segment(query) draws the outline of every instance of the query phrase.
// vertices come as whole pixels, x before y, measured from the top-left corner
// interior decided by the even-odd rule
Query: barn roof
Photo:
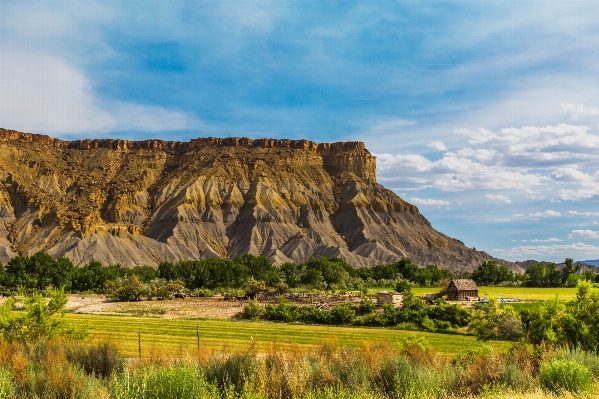
[[[478,288],[476,284],[473,280],[469,279],[455,279],[457,280],[452,280],[452,282],[459,291],[464,290],[478,290]]]

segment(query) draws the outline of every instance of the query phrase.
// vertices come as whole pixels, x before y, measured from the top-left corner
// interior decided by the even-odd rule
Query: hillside
[[[418,265],[433,263],[454,270],[471,270],[489,256],[435,230],[416,208],[376,182],[376,160],[360,142],[316,143],[304,140],[289,140],[234,138],[198,138],[188,142],[105,140],[63,141],[46,136],[0,129],[0,261],[5,263],[16,254],[32,254],[43,249],[54,257],[67,256],[79,265],[95,260],[108,264],[120,263],[127,266],[210,257],[231,257],[247,253],[267,256],[277,263],[323,255],[340,257],[357,267],[392,262],[407,255]]]

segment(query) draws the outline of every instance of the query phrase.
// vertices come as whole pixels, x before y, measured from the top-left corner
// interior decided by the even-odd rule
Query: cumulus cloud
[[[499,194],[497,195],[488,194],[484,196],[486,198],[497,203],[499,202],[503,202],[509,204],[513,203],[512,202],[510,198],[504,195]]]
[[[562,103],[562,108],[566,113],[570,114],[573,119],[575,120],[582,116],[592,116],[599,115],[599,107],[586,106],[585,104],[579,103],[578,105],[570,103]]]
[[[546,210],[548,211],[541,212],[529,213],[529,217],[534,218],[539,218],[554,217],[558,217],[562,215],[560,214],[562,213],[551,210]]]
[[[563,240],[556,238],[550,238],[546,239],[534,239],[530,241],[532,242],[559,242],[563,241]]]
[[[446,153],[442,159],[435,161],[431,161],[422,155],[414,154],[404,155],[376,154],[378,167],[381,180],[402,183],[405,188],[436,188],[445,191],[461,191],[475,189],[526,189],[532,186],[540,185],[548,178],[536,173],[531,173],[515,168],[506,168],[501,165],[487,165],[458,155],[454,153]]]
[[[599,183],[594,183],[590,184],[583,184],[583,187],[578,189],[560,189],[559,194],[560,198],[565,201],[590,200],[594,200],[599,198]]]
[[[450,204],[448,201],[432,199],[411,198],[410,197],[411,202],[422,205],[428,205],[441,207],[439,206],[449,206]]]
[[[563,167],[557,169],[553,171],[550,175],[553,179],[558,181],[577,182],[590,182],[594,181],[594,177],[590,175],[584,173],[574,168],[570,167]]]
[[[497,132],[493,132],[485,129],[472,130],[468,129],[460,129],[455,131],[465,136],[470,144],[477,145],[484,145],[489,149],[495,150],[504,155],[502,159],[506,166],[533,167],[549,167],[562,164],[571,164],[575,160],[590,160],[599,148],[599,136],[589,132],[590,128],[586,126],[580,126],[568,124],[559,124],[555,126],[540,127],[534,126],[525,126],[521,128],[504,128]]]
[[[447,151],[447,149],[444,143],[439,141],[435,141],[427,145],[430,148],[436,149],[438,151]]]
[[[579,242],[577,243],[569,244],[529,246],[520,246],[509,249],[493,249],[492,252],[496,253],[500,256],[521,257],[527,257],[532,256],[540,258],[548,256],[559,256],[568,257],[585,255],[583,256],[595,256],[599,255],[599,246],[595,246]]]
[[[578,237],[585,238],[599,238],[599,231],[585,230],[573,230],[569,235],[570,238]]]

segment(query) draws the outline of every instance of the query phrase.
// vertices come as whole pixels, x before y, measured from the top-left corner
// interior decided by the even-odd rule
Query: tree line
[[[566,258],[560,270],[556,263],[545,262],[535,263],[528,266],[523,274],[515,273],[504,266],[499,266],[495,263],[490,261],[486,261],[479,265],[472,273],[464,275],[471,278],[479,285],[485,286],[504,285],[513,285],[531,287],[576,287],[579,281],[587,281],[593,283],[599,283],[599,275],[592,270],[587,270],[584,274],[580,274],[580,265],[574,263],[573,258]]]
[[[55,259],[42,251],[30,256],[15,256],[4,266],[0,264],[0,286],[3,291],[20,289],[37,291],[52,287],[74,292],[119,292],[126,284],[130,292],[133,288],[133,300],[143,295],[164,296],[174,289],[186,289],[192,291],[205,292],[219,290],[244,290],[251,294],[259,291],[276,290],[283,292],[290,289],[343,290],[360,290],[369,287],[396,287],[400,292],[410,285],[435,287],[455,277],[472,278],[478,285],[520,285],[534,287],[549,287],[576,286],[580,279],[599,284],[599,275],[590,270],[583,275],[579,274],[579,267],[568,257],[560,270],[555,263],[539,263],[529,265],[524,274],[515,273],[493,262],[485,261],[471,273],[463,273],[458,276],[435,265],[429,265],[423,268],[417,267],[407,257],[391,264],[368,267],[355,267],[337,258],[323,257],[313,258],[303,262],[291,262],[276,266],[266,257],[248,254],[230,259],[217,258],[161,263],[158,267],[140,266],[129,268],[118,265],[104,266],[95,260],[81,267],[75,267],[67,257]],[[128,294],[123,294],[121,299],[127,299]]]
[[[158,267],[140,266],[129,268],[118,265],[104,266],[95,260],[81,267],[75,267],[67,257],[55,259],[42,251],[30,256],[14,256],[6,266],[0,265],[0,286],[5,290],[14,290],[18,288],[30,291],[42,290],[52,287],[74,292],[101,292],[117,283],[135,280],[138,284],[167,286],[173,283],[176,287],[190,290],[255,289],[266,288],[279,289],[301,288],[323,290],[357,290],[373,286],[394,286],[401,282],[422,286],[437,286],[442,281],[452,277],[451,273],[434,265],[419,268],[406,258],[392,264],[371,267],[357,268],[337,258],[321,257],[313,258],[301,263],[292,262],[276,266],[265,256],[255,256],[248,254],[230,259],[218,258],[159,263]]]

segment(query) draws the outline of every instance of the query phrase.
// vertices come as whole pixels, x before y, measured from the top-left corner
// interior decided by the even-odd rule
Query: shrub
[[[193,294],[198,297],[210,297],[214,295],[214,294],[212,291],[212,290],[205,288],[198,288],[193,290]]]
[[[149,290],[140,280],[136,275],[131,275],[131,276],[121,280],[115,281],[106,281],[105,288],[108,296],[115,301],[138,301],[142,298],[140,297],[148,294]]]
[[[72,362],[80,365],[87,374],[93,374],[99,377],[105,378],[110,376],[114,373],[118,373],[122,371],[125,365],[125,360],[120,354],[116,346],[108,342],[102,342],[95,345],[88,346],[74,345],[67,346],[67,359]]]
[[[539,373],[539,380],[542,387],[550,391],[557,393],[563,390],[573,393],[578,393],[586,391],[590,389],[594,378],[588,368],[572,360],[554,360],[542,363]]]
[[[376,307],[372,301],[368,299],[362,299],[360,302],[358,310],[358,314],[362,315],[366,315],[370,314],[374,312]]]
[[[206,369],[206,379],[210,384],[215,384],[223,395],[233,393],[238,396],[245,390],[250,388],[257,374],[259,364],[252,350],[241,353],[237,353],[230,356],[224,360],[219,357],[212,358]]]
[[[247,319],[256,320],[263,314],[263,309],[262,307],[257,300],[250,300],[246,306],[244,308],[242,313],[242,317]]]
[[[32,341],[55,337],[59,335],[64,335],[75,334],[75,332],[67,329],[62,318],[63,309],[68,300],[62,291],[53,291],[48,302],[42,295],[37,294],[32,297],[25,297],[19,298],[26,310],[25,314],[17,314],[13,312],[15,305],[15,299],[12,297],[7,299],[4,304],[0,306],[0,337],[10,342],[15,341]]]
[[[336,305],[330,310],[331,317],[331,321],[336,324],[346,324],[350,323],[354,320],[356,312],[355,308],[352,304],[347,303],[343,304]]]
[[[595,378],[599,378],[599,355],[591,352],[587,352],[580,349],[575,349],[561,348],[554,351],[552,356],[552,360],[569,360],[574,361],[588,368]]]
[[[276,321],[292,322],[296,321],[300,319],[300,313],[297,306],[290,304],[283,298],[279,297],[277,305],[267,304],[264,310],[264,315],[267,320]]]

